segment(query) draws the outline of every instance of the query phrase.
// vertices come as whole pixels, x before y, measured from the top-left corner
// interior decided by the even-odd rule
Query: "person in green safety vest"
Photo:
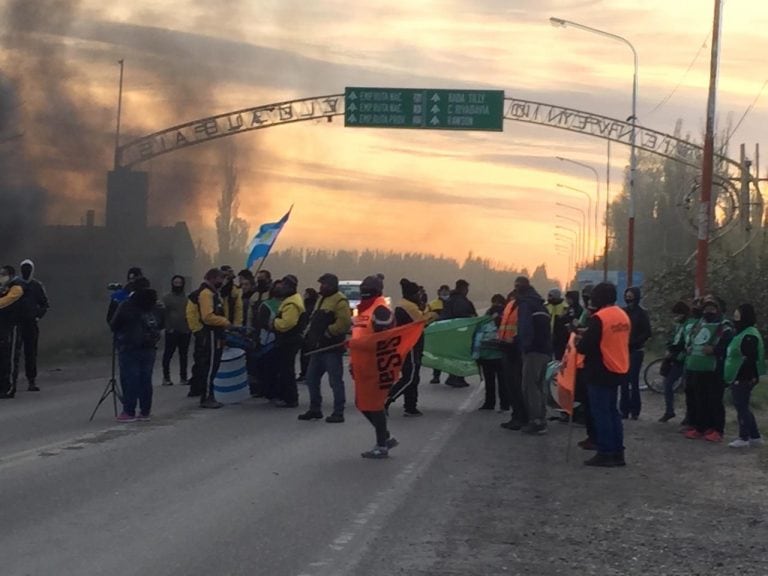
[[[711,295],[704,298],[702,318],[692,327],[686,352],[685,367],[692,398],[688,417],[689,426],[684,435],[689,439],[703,438],[711,442],[718,442],[722,441],[725,418],[725,410],[723,402],[724,384],[718,354],[722,350],[724,355],[725,346],[732,336],[731,324],[724,318],[719,301]]]
[[[667,354],[662,365],[662,374],[664,378],[665,411],[659,421],[663,423],[675,418],[675,384],[683,376],[686,353],[686,345],[692,328],[698,320],[691,317],[691,310],[685,302],[680,301],[675,303],[671,310],[674,319],[674,323],[667,346]]]
[[[762,336],[755,326],[756,318],[752,304],[741,304],[734,313],[734,324],[737,332],[727,349],[724,366],[724,379],[726,384],[730,385],[733,403],[738,415],[739,437],[728,444],[733,448],[742,448],[762,445],[762,441],[755,418],[749,407],[751,395],[761,376],[766,374],[765,348]]]

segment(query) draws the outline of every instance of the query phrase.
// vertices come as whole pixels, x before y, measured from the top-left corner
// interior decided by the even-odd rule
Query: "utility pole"
[[[121,123],[121,116],[122,100],[123,86],[124,64],[124,60],[122,59],[118,61],[120,68],[119,87],[118,96],[117,119],[114,150],[114,170],[119,169],[119,146]]]
[[[705,294],[707,287],[708,263],[710,228],[712,216],[712,208],[711,204],[714,166],[714,139],[717,87],[719,63],[720,37],[722,18],[722,0],[714,0],[714,17],[711,50],[710,78],[707,111],[705,139],[702,166],[702,181],[698,221],[698,235],[695,286],[695,296],[700,297]]]

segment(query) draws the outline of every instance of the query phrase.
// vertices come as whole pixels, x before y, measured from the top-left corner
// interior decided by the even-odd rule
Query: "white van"
[[[350,305],[353,317],[357,315],[357,309],[361,300],[361,296],[360,287],[363,281],[359,280],[344,280],[339,282],[339,292],[345,295]],[[391,307],[391,298],[385,296],[386,304]]]

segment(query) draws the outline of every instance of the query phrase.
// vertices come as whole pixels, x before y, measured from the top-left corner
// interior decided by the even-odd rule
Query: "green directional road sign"
[[[345,127],[403,128],[420,129],[501,131],[503,131],[504,92],[501,90],[419,89],[348,87],[345,90]]]

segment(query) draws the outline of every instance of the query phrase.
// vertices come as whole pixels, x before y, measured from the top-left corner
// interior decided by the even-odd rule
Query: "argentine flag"
[[[247,259],[246,268],[251,268],[256,260],[266,258],[270,251],[280,232],[288,220],[293,207],[277,222],[262,224],[258,232],[254,237],[249,246],[249,255]]]

